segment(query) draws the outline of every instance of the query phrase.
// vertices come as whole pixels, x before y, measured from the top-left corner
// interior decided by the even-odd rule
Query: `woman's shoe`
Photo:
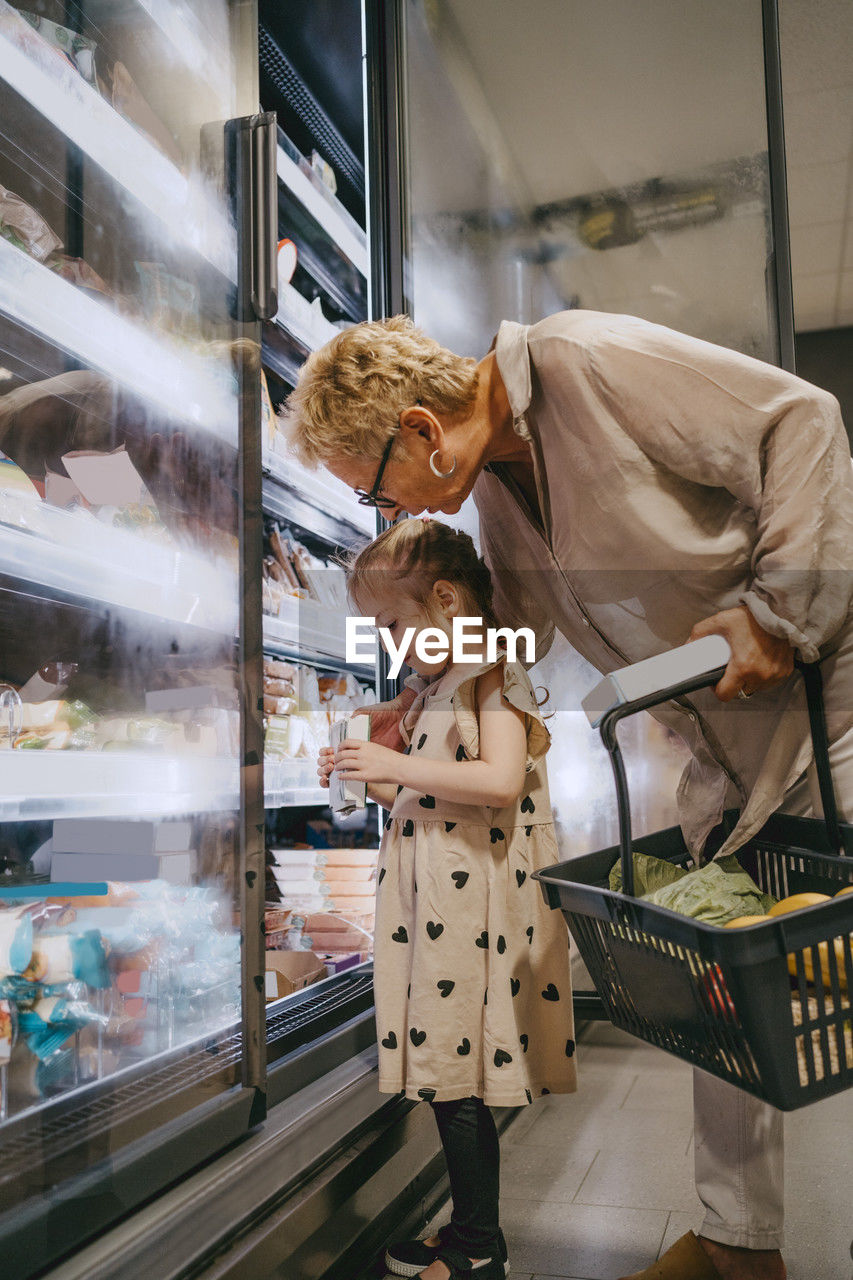
[[[451,1224],[447,1224],[435,1232],[441,1243],[434,1246],[426,1245],[423,1240],[405,1241],[389,1247],[385,1255],[385,1265],[388,1271],[395,1275],[412,1278],[416,1276],[433,1262],[449,1238]],[[503,1266],[498,1279],[503,1280],[509,1273],[506,1244],[502,1231],[499,1234],[498,1248],[499,1252],[497,1261]],[[480,1270],[473,1270],[478,1280],[490,1280],[489,1276],[484,1276]]]
[[[622,1278],[622,1280],[721,1280],[720,1274],[704,1250],[694,1232],[690,1231],[682,1237],[659,1259],[644,1270]]]

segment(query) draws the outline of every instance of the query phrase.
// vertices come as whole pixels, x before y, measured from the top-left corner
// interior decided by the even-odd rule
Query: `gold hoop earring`
[[[429,465],[432,472],[437,478],[449,478],[454,474],[457,468],[457,459],[454,453],[451,466],[449,470],[445,472],[440,471],[436,465],[435,460],[439,455],[439,451],[437,448],[430,456],[429,461]]]

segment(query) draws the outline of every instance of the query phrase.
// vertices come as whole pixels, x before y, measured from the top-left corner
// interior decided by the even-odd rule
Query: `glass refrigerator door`
[[[241,564],[257,530],[242,513],[241,493],[260,483],[257,321],[239,286],[245,253],[238,253],[241,192],[265,145],[237,117],[257,109],[256,7],[238,0],[30,0],[17,6],[0,0],[0,1238],[25,1200],[31,1209],[60,1182],[87,1168],[89,1176],[134,1140],[199,1105],[260,1083],[260,924],[252,925],[252,848],[246,849],[247,816],[261,821],[260,722],[242,715],[247,692],[260,693],[260,648],[242,621],[261,602]],[[101,1198],[85,1223],[60,1214],[52,1240],[31,1239],[30,1267],[128,1206]],[[257,259],[264,239],[260,210],[250,237]],[[246,924],[246,964],[241,970],[241,912]],[[243,984],[256,993],[257,1007],[245,1008]]]
[[[307,356],[343,328],[368,316],[369,253],[366,233],[361,6],[358,0],[293,0],[284,8],[273,0],[260,0],[260,103],[277,114],[279,289],[277,314],[262,328],[262,360],[267,407],[263,445],[263,701],[265,736],[267,1017],[268,1095],[271,1101],[288,1092],[287,1068],[294,1051],[372,1007],[372,979],[365,962],[372,949],[379,814],[372,802],[345,816],[330,809],[330,790],[319,786],[316,764],[318,749],[329,742],[330,725],[376,698],[376,664],[346,664],[345,619],[348,612],[344,574],[336,559],[376,535],[376,512],[358,504],[353,492],[323,469],[303,468],[287,445],[279,413]]]
[[[400,82],[405,88],[404,212],[408,241],[398,300],[426,332],[460,354],[483,358],[503,319],[530,324],[567,308],[635,315],[772,362],[785,363],[792,344],[783,196],[775,199],[778,161],[771,175],[765,67],[772,91],[773,6],[757,0],[721,0],[713,5],[679,0],[610,0],[606,6],[539,0],[521,6],[508,0],[408,0],[401,7],[404,36]],[[559,636],[534,676],[550,690],[554,747],[549,757],[552,793],[564,857],[605,846],[615,838],[613,789],[607,757],[579,705],[599,676]],[[644,716],[625,726],[638,762],[630,780],[637,829],[653,830],[676,822],[675,789],[684,758],[679,741]],[[477,535],[477,511],[467,503],[455,520]]]

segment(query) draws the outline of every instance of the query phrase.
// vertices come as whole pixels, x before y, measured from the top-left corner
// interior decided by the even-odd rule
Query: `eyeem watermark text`
[[[482,648],[485,640],[487,662],[494,662],[498,656],[498,640],[503,639],[506,643],[507,661],[516,662],[519,640],[524,642],[524,662],[531,664],[535,661],[535,637],[532,628],[483,627],[481,617],[453,617],[451,638],[439,627],[427,627],[419,630],[408,626],[396,644],[387,627],[375,628],[375,617],[347,616],[345,627],[347,664],[369,663],[375,660],[375,646],[377,632],[391,658],[389,676],[394,679],[399,673],[413,639],[415,655],[423,662],[434,662],[450,656],[453,663],[473,663],[482,661]]]

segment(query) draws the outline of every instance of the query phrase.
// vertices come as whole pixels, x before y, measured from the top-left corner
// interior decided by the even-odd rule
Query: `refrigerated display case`
[[[242,0],[173,4],[160,0],[2,3],[0,12],[0,935],[0,1245],[5,1276],[32,1275],[249,1127],[263,1114],[261,890],[263,851],[256,830],[261,807],[260,640],[259,521],[252,516],[252,484],[260,491],[259,317],[275,300],[259,274],[264,224],[261,178],[272,122],[257,115],[256,9]]]
[[[752,302],[736,341],[785,358],[784,217],[779,215],[772,40],[765,49],[770,116],[764,117],[760,14],[772,36],[772,0],[731,6],[742,34],[734,61],[684,28],[715,15],[675,5],[666,21],[615,22],[544,0],[518,24],[518,6],[406,0],[30,0],[20,9],[0,0],[0,451],[0,937],[0,955],[14,980],[0,999],[0,1039],[18,1059],[0,1072],[7,1111],[0,1118],[0,1253],[4,1274],[23,1280],[62,1259],[60,1280],[278,1275],[351,1280],[390,1233],[415,1231],[444,1194],[442,1162],[428,1109],[377,1094],[370,961],[335,971],[327,930],[307,908],[334,896],[378,846],[378,809],[369,805],[356,830],[333,822],[314,775],[311,740],[327,726],[331,700],[388,696],[384,670],[345,667],[338,553],[377,533],[376,516],[322,472],[304,472],[288,454],[277,416],[308,352],[357,319],[408,310],[441,341],[480,356],[504,314],[527,321],[563,305],[627,308],[710,335],[747,286]],[[38,939],[60,935],[66,956],[90,966],[54,995],[24,984],[17,931],[23,907]],[[658,150],[620,149],[623,88],[639,48],[654,66],[663,115],[636,101],[627,116]],[[107,895],[49,879],[52,866],[122,855]],[[705,49],[704,76],[726,78],[728,113],[676,64],[679,49]],[[587,747],[565,737],[564,765],[588,801]],[[666,151],[664,122],[678,116],[700,173]],[[708,118],[728,119],[733,149],[709,159],[704,134]],[[566,661],[547,677],[558,698],[574,697],[584,673]],[[37,995],[65,1002],[66,1016],[40,1028],[29,1016]],[[703,309],[702,276],[735,281],[719,310]],[[572,83],[536,62],[547,55],[583,63]],[[712,178],[738,197],[726,205],[702,195]],[[546,94],[547,129],[523,131]],[[266,941],[299,961],[265,965]],[[587,804],[587,840],[608,816]],[[276,179],[270,204],[260,197],[262,172]],[[670,195],[679,214],[652,224]],[[543,139],[557,148],[534,173]],[[19,695],[38,671],[42,695]]]

